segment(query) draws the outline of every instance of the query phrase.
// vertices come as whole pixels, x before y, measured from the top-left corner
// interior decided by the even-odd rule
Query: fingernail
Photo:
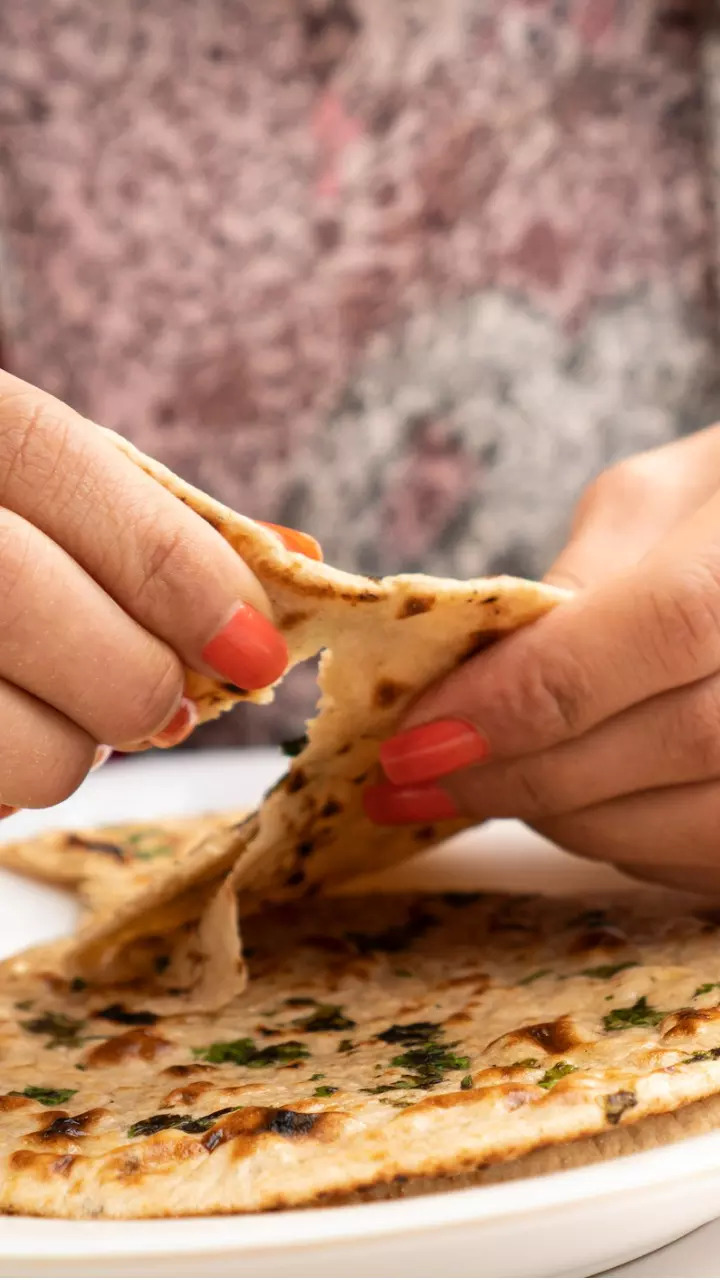
[[[288,654],[285,640],[268,619],[251,605],[243,603],[235,611],[223,628],[202,650],[203,660],[218,673],[241,689],[256,690],[272,684],[283,674],[288,662]]]
[[[149,743],[156,747],[169,748],[177,745],[188,737],[197,724],[198,714],[196,705],[190,699],[183,697],[177,711],[169,722],[160,732],[149,739]]]
[[[260,526],[277,534],[288,550],[298,552],[313,560],[322,561],[323,557],[322,548],[315,538],[305,532],[266,522],[259,521]]]
[[[106,745],[99,745],[95,754],[94,761],[90,769],[91,773],[99,769],[105,764],[112,754],[113,748]]]
[[[367,786],[363,794],[363,806],[366,816],[375,824],[392,826],[420,822],[434,822],[457,816],[457,809],[451,797],[437,786],[410,786],[396,787],[388,783]]]
[[[470,723],[456,719],[443,719],[410,728],[387,740],[380,748],[380,759],[384,772],[393,783],[400,785],[429,781],[487,759],[490,753],[488,743]]]
[[[19,808],[3,804],[0,804],[0,820],[7,818],[19,812]]]

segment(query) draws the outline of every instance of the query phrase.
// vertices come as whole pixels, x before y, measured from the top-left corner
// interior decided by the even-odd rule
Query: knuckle
[[[546,781],[537,769],[529,766],[518,766],[514,771],[512,786],[515,799],[515,816],[524,817],[550,817],[557,811],[557,807]]]
[[[113,723],[103,735],[105,741],[114,746],[133,743],[150,737],[166,722],[181,697],[183,685],[183,671],[177,656],[158,642],[158,654],[152,664],[152,669],[127,692],[122,708],[115,716]]]
[[[590,705],[590,691],[582,674],[566,657],[559,670],[548,664],[530,664],[522,677],[520,685],[521,704],[528,721],[547,743],[559,741],[568,736],[573,736],[582,726],[583,709]]]
[[[653,589],[648,593],[648,624],[642,641],[663,673],[675,684],[679,673],[686,673],[691,677],[698,667],[703,667],[711,650],[715,653],[720,625],[720,601],[716,583],[711,581],[708,573],[694,571],[675,581],[669,579],[662,587]]]
[[[71,440],[71,422],[59,415],[41,399],[27,392],[0,398],[0,484],[4,489],[17,482],[34,494],[44,493],[49,483],[65,474],[66,468],[63,463]]]
[[[664,489],[672,478],[654,450],[621,460],[599,473],[586,488],[577,509],[577,514],[586,515],[596,507],[613,509],[618,508],[625,509],[627,505],[645,499],[648,494],[657,495],[659,488]]]
[[[136,604],[141,608],[149,601],[155,603],[168,601],[181,582],[187,577],[190,560],[190,550],[186,531],[170,525],[155,523],[143,543],[148,549],[135,590]]]
[[[34,570],[34,558],[32,554],[33,531],[31,525],[3,510],[0,514],[0,600],[2,604],[0,615],[0,629],[5,636],[11,631],[21,610],[21,597],[25,595],[24,587],[28,577]]]
[[[92,766],[95,752],[95,744],[83,735],[83,740],[71,743],[65,741],[63,750],[51,753],[42,761],[42,767],[37,769],[29,784],[27,798],[22,802],[25,807],[38,808],[48,808],[60,803],[70,797],[82,783]]]
[[[689,767],[694,776],[715,776],[720,768],[720,681],[712,681],[692,698],[683,697],[679,729],[675,740],[684,765]]]
[[[484,718],[488,732],[503,744],[503,756],[525,755],[553,746],[589,727],[588,719],[595,701],[590,680],[569,652],[565,651],[551,662],[548,656],[534,651],[525,651],[511,664],[498,663],[492,674],[490,707],[485,707]]]

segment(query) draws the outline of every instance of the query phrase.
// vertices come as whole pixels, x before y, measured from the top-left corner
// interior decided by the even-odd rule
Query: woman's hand
[[[193,729],[194,710],[183,697],[183,665],[251,690],[266,686],[279,677],[287,661],[286,645],[270,621],[269,604],[257,579],[214,529],[125,458],[93,425],[55,399],[4,373],[0,377],[0,817],[18,806],[43,807],[64,799],[76,788],[98,757],[98,744],[173,744]]]
[[[623,463],[602,475],[581,500],[571,541],[547,578],[577,591],[574,599],[465,664],[415,704],[400,733],[384,745],[381,758],[389,782],[370,789],[366,802],[370,815],[379,823],[430,821],[460,813],[481,819],[498,816],[517,816],[570,851],[612,862],[636,875],[682,886],[720,890],[720,426]]]

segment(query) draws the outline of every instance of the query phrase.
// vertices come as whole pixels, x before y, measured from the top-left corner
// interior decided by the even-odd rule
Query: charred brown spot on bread
[[[616,950],[627,945],[628,941],[627,935],[620,929],[614,926],[603,926],[585,931],[574,940],[569,949],[569,954],[577,954],[583,952],[595,950]]]
[[[293,887],[301,884],[305,879],[305,874],[301,869],[290,874],[285,881],[286,886]]]
[[[308,839],[298,841],[295,852],[299,858],[304,859],[310,856],[313,852],[315,848],[315,841]]]
[[[497,629],[484,628],[474,632],[468,637],[466,645],[460,656],[460,661],[466,661],[477,654],[489,647],[494,643],[502,636],[503,632]]]
[[[692,1037],[706,1025],[720,1020],[720,1007],[714,1006],[706,1009],[697,1009],[687,1008],[674,1011],[663,1021],[660,1027],[661,1035],[663,1040]]]
[[[297,792],[307,785],[307,777],[303,770],[298,768],[290,770],[286,777],[285,785],[285,789],[289,794],[293,794]]]
[[[0,1113],[22,1109],[33,1104],[27,1096],[21,1095],[6,1094],[0,1096]]]
[[[150,1011],[139,1011],[127,1010],[121,1003],[115,1003],[94,1013],[94,1017],[122,1025],[133,1026],[151,1026],[158,1022],[158,1015]]]
[[[273,1135],[282,1139],[296,1141],[310,1138],[326,1141],[337,1136],[340,1118],[336,1112],[303,1112],[288,1108],[264,1107],[246,1107],[231,1113],[203,1137],[202,1145],[209,1153],[231,1140],[246,1138],[256,1139],[262,1135]],[[236,1153],[243,1158],[252,1147],[243,1142]]]
[[[191,1105],[204,1093],[214,1088],[213,1084],[205,1080],[199,1080],[173,1090],[166,1096],[160,1104],[161,1110],[171,1109],[179,1105]]]
[[[324,804],[320,810],[320,818],[328,818],[337,815],[343,811],[343,807],[339,801],[333,798],[329,798]]]
[[[338,598],[351,604],[358,603],[371,603],[380,601],[384,598],[382,594],[367,590],[352,592],[340,592]]]
[[[211,1072],[215,1071],[215,1067],[210,1064],[177,1064],[163,1069],[161,1074],[176,1078],[184,1078],[202,1072]]]
[[[35,1178],[48,1179],[59,1176],[67,1176],[78,1156],[70,1154],[64,1154],[60,1156],[50,1153],[42,1153],[29,1150],[17,1150],[10,1155],[9,1166],[12,1172],[31,1172]]]
[[[418,594],[409,596],[403,601],[397,614],[397,618],[401,619],[419,615],[432,610],[436,602],[436,597],[433,595],[424,595]]]
[[[66,1139],[77,1140],[88,1136],[94,1128],[108,1113],[104,1108],[94,1108],[74,1116],[63,1113],[53,1113],[56,1117],[41,1129],[28,1136],[44,1143],[52,1142],[58,1139]]]
[[[308,620],[309,615],[306,611],[296,610],[282,615],[279,619],[277,624],[280,629],[285,631],[290,630]]]
[[[377,708],[386,709],[394,705],[399,698],[409,690],[409,686],[400,682],[394,681],[390,679],[381,679],[376,685],[373,697],[373,703]]]
[[[463,1011],[459,1011],[449,1016],[445,1021],[445,1026],[458,1026],[463,1024],[472,1023],[473,1019],[470,1013]]]
[[[111,857],[121,862],[125,861],[125,856],[122,847],[110,842],[98,840],[92,840],[81,837],[75,833],[69,833],[65,838],[64,843],[66,848],[80,848],[92,852],[100,853]]]
[[[142,1027],[109,1039],[95,1046],[87,1055],[85,1061],[88,1066],[96,1067],[115,1066],[134,1060],[149,1062],[153,1061],[170,1046],[168,1040],[149,1032]]]
[[[489,975],[482,973],[467,973],[437,983],[437,991],[448,990],[460,986],[464,986],[468,984],[473,984],[473,994],[478,995],[484,993],[490,985],[490,979]]]
[[[525,1086],[510,1082],[492,1084],[481,1088],[471,1088],[460,1091],[427,1096],[411,1107],[414,1112],[431,1109],[436,1110],[445,1110],[476,1103],[481,1099],[488,1102],[494,1100],[501,1101],[507,1110],[515,1110],[533,1100],[542,1097],[542,1091],[535,1086]]]
[[[568,1016],[564,1016],[552,1021],[534,1024],[516,1029],[502,1037],[503,1041],[514,1040],[527,1040],[537,1045],[545,1052],[555,1054],[564,1052],[582,1043],[572,1019]]]

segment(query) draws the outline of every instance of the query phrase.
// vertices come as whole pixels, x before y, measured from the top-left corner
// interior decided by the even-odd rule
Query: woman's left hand
[[[365,808],[380,823],[430,822],[459,813],[477,819],[516,816],[570,851],[609,861],[636,875],[684,887],[720,890],[720,426],[615,466],[590,487],[579,506],[571,540],[546,580],[574,588],[575,596],[536,623],[467,662],[415,704],[398,734],[382,746],[381,758],[388,782],[368,789]]]

